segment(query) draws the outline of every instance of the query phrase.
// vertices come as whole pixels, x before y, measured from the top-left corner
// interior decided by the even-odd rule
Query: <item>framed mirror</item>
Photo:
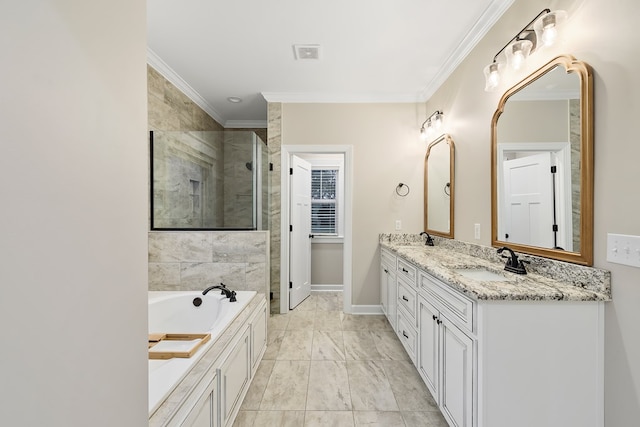
[[[425,230],[432,235],[450,238],[454,237],[454,162],[454,142],[448,134],[444,134],[434,141],[428,146],[425,158],[424,187],[424,218]]]
[[[505,92],[492,119],[492,246],[509,246],[516,251],[589,266],[593,264],[593,85],[591,67],[567,54],[554,59]]]

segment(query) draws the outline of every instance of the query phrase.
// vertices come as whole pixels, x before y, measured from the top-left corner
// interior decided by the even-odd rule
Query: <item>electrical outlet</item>
[[[475,224],[474,225],[474,238],[478,240],[480,239],[480,232],[481,230],[480,225],[481,224],[477,223]]]
[[[402,224],[401,220],[396,220],[395,223],[395,230],[398,231],[402,229]]]
[[[636,267],[640,267],[640,236],[613,234],[607,234],[607,261],[620,264]]]

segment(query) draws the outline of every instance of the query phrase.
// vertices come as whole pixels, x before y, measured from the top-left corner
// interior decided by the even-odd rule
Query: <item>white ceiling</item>
[[[416,102],[427,100],[514,0],[264,0],[147,0],[149,63],[226,127],[265,127],[267,117],[266,102]],[[293,44],[320,44],[320,60],[295,60]],[[239,97],[244,101],[236,105],[227,101],[227,97]]]

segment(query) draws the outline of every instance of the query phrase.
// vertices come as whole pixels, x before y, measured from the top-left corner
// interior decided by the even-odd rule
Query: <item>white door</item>
[[[503,235],[499,239],[510,242],[550,248],[554,246],[553,231],[554,217],[553,186],[551,170],[551,152],[547,152],[520,158],[504,161],[504,184],[505,190]]]
[[[291,202],[290,220],[291,224],[290,235],[290,259],[289,266],[290,272],[289,309],[293,309],[310,295],[311,285],[311,271],[310,267],[311,249],[311,164],[293,154],[291,160],[292,172],[290,176]]]

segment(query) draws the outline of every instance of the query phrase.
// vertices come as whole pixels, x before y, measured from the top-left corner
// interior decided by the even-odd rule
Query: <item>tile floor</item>
[[[447,424],[385,317],[381,315],[369,316],[356,316],[342,313],[342,297],[340,292],[315,292],[288,315],[272,315],[269,320],[267,349],[233,427],[290,427],[346,427],[350,426],[411,427],[447,427]]]

